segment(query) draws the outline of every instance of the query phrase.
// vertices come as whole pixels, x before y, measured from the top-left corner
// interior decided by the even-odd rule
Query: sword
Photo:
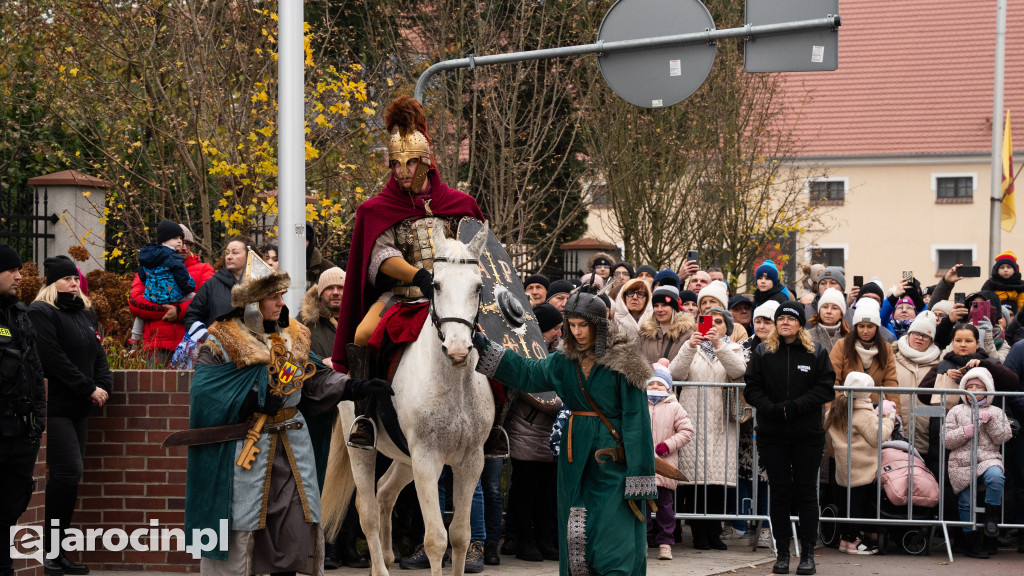
[[[208,427],[176,432],[168,436],[163,442],[161,446],[167,448],[181,446],[192,446],[219,443],[245,439],[249,431],[252,427],[252,423],[244,422],[235,424]],[[285,423],[264,427],[263,432],[269,433],[284,430],[302,429],[302,422],[294,420]]]

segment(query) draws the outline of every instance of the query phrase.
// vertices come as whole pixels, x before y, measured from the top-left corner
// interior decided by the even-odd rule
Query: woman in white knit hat
[[[808,323],[808,331],[813,341],[821,345],[825,350],[830,352],[838,341],[847,335],[850,329],[844,318],[846,311],[846,300],[842,293],[834,288],[827,288],[821,295],[818,302],[817,313],[811,317]]]
[[[863,372],[870,375],[876,387],[897,387],[897,379],[892,348],[884,339],[881,332],[880,307],[874,300],[865,298],[857,302],[852,320],[853,326],[850,332],[834,346],[830,354],[830,359],[836,374],[835,386],[841,386],[850,372]],[[893,401],[899,410],[901,403],[898,395],[893,394],[888,399]],[[872,394],[872,401],[878,403],[880,399],[877,394]]]
[[[941,352],[934,342],[937,322],[935,314],[929,310],[925,310],[915,318],[907,333],[897,341],[894,352],[897,377],[899,387],[918,388],[933,366],[937,365],[941,359]],[[914,446],[923,454],[928,452],[929,446],[928,418],[915,415],[914,432]],[[904,436],[910,438],[910,420],[911,398],[904,396],[901,403],[901,417],[904,424]],[[916,406],[923,406],[922,402],[916,401]]]

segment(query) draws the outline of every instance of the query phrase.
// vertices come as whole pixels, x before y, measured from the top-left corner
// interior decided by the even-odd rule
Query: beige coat
[[[941,356],[926,364],[916,364],[897,350],[895,350],[895,361],[898,386],[902,388],[917,388],[931,369],[941,360]],[[915,431],[914,446],[920,453],[925,454],[929,452],[929,418],[924,416],[916,416],[914,425]],[[910,396],[901,394],[900,414],[903,424],[903,434],[909,441],[910,437],[910,408],[912,399],[915,406],[925,406],[914,394]]]
[[[863,486],[874,482],[878,471],[878,459],[880,448],[878,431],[879,427],[877,412],[869,402],[854,400],[851,422],[852,434],[849,444],[846,430],[827,429],[827,433],[835,454],[837,484],[844,487],[849,486],[854,487]],[[892,432],[895,421],[890,417],[882,417],[881,442],[887,441]],[[852,474],[847,474],[848,456],[850,459]]]
[[[696,327],[691,315],[675,311],[672,321],[663,333],[656,318],[652,315],[642,322],[639,329],[639,343],[642,354],[653,364],[663,357],[671,360],[675,358],[681,348],[690,337]]]
[[[684,385],[679,392],[679,401],[689,415],[696,431],[695,440],[683,446],[679,453],[679,467],[686,477],[694,480],[683,484],[698,484],[735,486],[737,477],[738,422],[742,409],[740,389]],[[712,362],[700,348],[684,344],[669,366],[673,378],[678,381],[730,383],[742,381],[745,370],[744,354],[739,344],[728,342],[715,351],[716,359]]]
[[[846,338],[857,338],[856,332],[851,332],[837,342],[830,353],[830,359],[836,374],[836,386],[843,386],[846,378],[850,372],[865,372],[859,358],[852,364],[847,361],[844,346]],[[876,387],[897,387],[897,379],[892,347],[887,343],[882,343],[888,350],[887,362],[883,365],[876,356],[866,373],[871,376]],[[897,410],[901,410],[902,399],[899,394],[889,394],[884,398],[895,403]],[[879,399],[877,394],[871,394],[872,401],[878,403]]]

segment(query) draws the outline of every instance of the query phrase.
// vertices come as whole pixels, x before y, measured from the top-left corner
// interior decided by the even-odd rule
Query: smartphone
[[[712,328],[713,324],[713,317],[710,315],[698,315],[698,330],[702,335],[706,335],[708,331]]]
[[[694,250],[692,250],[687,252],[687,261],[697,261],[698,257],[698,252]]]
[[[954,303],[963,305],[966,301],[966,294],[963,292],[958,292],[954,294]]]
[[[970,316],[971,323],[977,326],[980,321],[991,317],[991,303],[985,300],[977,300],[971,303]]]
[[[976,278],[981,276],[981,268],[978,266],[963,266],[958,269],[957,273],[964,278]]]
[[[853,284],[854,286],[859,288],[863,286],[863,276],[859,275],[855,275],[853,278]]]
[[[913,280],[914,276],[913,272],[911,271],[903,271],[902,274],[902,278],[906,280]]]

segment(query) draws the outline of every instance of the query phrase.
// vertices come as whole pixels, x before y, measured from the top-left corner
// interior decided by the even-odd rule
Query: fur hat
[[[762,278],[765,274],[773,283],[773,285],[779,285],[780,281],[780,277],[778,268],[772,260],[765,260],[762,264],[758,266],[755,272],[755,280]]]
[[[707,312],[707,314],[717,313],[723,317],[726,325],[726,332],[725,336],[731,336],[734,329],[734,321],[731,313],[721,307],[716,306],[711,308]]]
[[[774,300],[769,300],[756,308],[753,313],[753,318],[761,317],[766,318],[774,322],[775,314],[780,304]]]
[[[679,291],[675,286],[669,285],[656,286],[651,299],[652,306],[659,303],[668,305],[674,310],[679,310]]]
[[[796,318],[802,329],[806,324],[805,308],[802,303],[795,301],[789,301],[784,303],[779,304],[775,312],[774,319],[777,322],[780,316],[787,315]]]
[[[546,289],[548,289],[550,285],[550,280],[545,276],[541,274],[531,274],[526,277],[523,283],[524,288],[532,284],[538,284],[542,285]]]
[[[855,325],[862,322],[869,322],[874,324],[878,327],[881,328],[880,311],[880,306],[875,300],[868,298],[861,298],[855,304],[853,314],[851,320],[851,324]]]
[[[934,339],[936,330],[937,323],[935,314],[930,310],[925,310],[920,313],[909,326],[908,333],[914,332],[926,335],[930,338]]]
[[[335,266],[322,272],[318,279],[317,286],[317,291],[318,295],[322,295],[323,291],[328,287],[337,285],[344,288],[346,273],[339,267]]]
[[[655,363],[652,366],[654,374],[648,379],[648,383],[652,381],[658,381],[665,385],[668,390],[671,390],[673,385],[673,379],[668,368],[660,364]]]
[[[818,304],[818,309],[819,311],[824,304],[833,304],[839,307],[844,315],[846,312],[846,300],[841,291],[834,288],[828,288],[820,296]]]
[[[582,318],[595,327],[595,339],[594,352],[596,356],[600,357],[604,355],[608,329],[607,306],[603,300],[597,296],[584,292],[578,292],[571,295],[563,311],[565,319],[574,318]]]
[[[875,383],[871,376],[863,372],[850,372],[844,381],[843,386],[850,387],[875,387]],[[846,396],[858,399],[870,398],[871,392],[865,391],[851,392],[853,391],[845,391]]]
[[[658,286],[663,285],[674,286],[678,291],[680,287],[680,280],[677,274],[672,269],[665,269],[658,272],[654,275],[653,285]]]
[[[72,260],[66,255],[59,255],[54,257],[46,258],[44,262],[44,269],[46,284],[48,286],[60,279],[70,276],[79,276],[78,268]]]
[[[287,272],[274,272],[266,276],[254,279],[247,279],[243,282],[234,286],[231,290],[231,305],[235,308],[239,308],[251,303],[256,303],[270,296],[287,291],[290,286],[290,277]]]
[[[22,262],[17,251],[9,245],[5,243],[0,243],[0,272],[5,272],[12,269],[20,269],[22,266]]]
[[[533,307],[533,312],[537,319],[539,327],[542,333],[552,329],[563,322],[563,317],[561,312],[551,304],[543,303]]]
[[[709,297],[718,301],[718,306],[724,308],[727,304],[729,300],[728,293],[728,287],[724,282],[717,280],[713,280],[698,293],[698,306],[700,306],[701,301]]]
[[[962,377],[960,381],[959,388],[965,391],[967,382],[972,379],[978,379],[982,381],[987,391],[994,392],[994,381],[990,371],[983,367],[978,366],[967,371]]]
[[[841,291],[845,293],[846,287],[845,273],[843,268],[838,266],[830,266],[825,268],[824,268],[819,276],[818,280],[819,286],[821,281],[828,279],[834,280],[839,283]]]
[[[652,266],[645,264],[636,268],[636,273],[635,277],[642,273],[649,273],[652,277],[656,276],[657,272]]]
[[[177,237],[181,237],[184,238],[184,233],[182,227],[178,224],[166,218],[157,225],[156,243],[161,244]]]

